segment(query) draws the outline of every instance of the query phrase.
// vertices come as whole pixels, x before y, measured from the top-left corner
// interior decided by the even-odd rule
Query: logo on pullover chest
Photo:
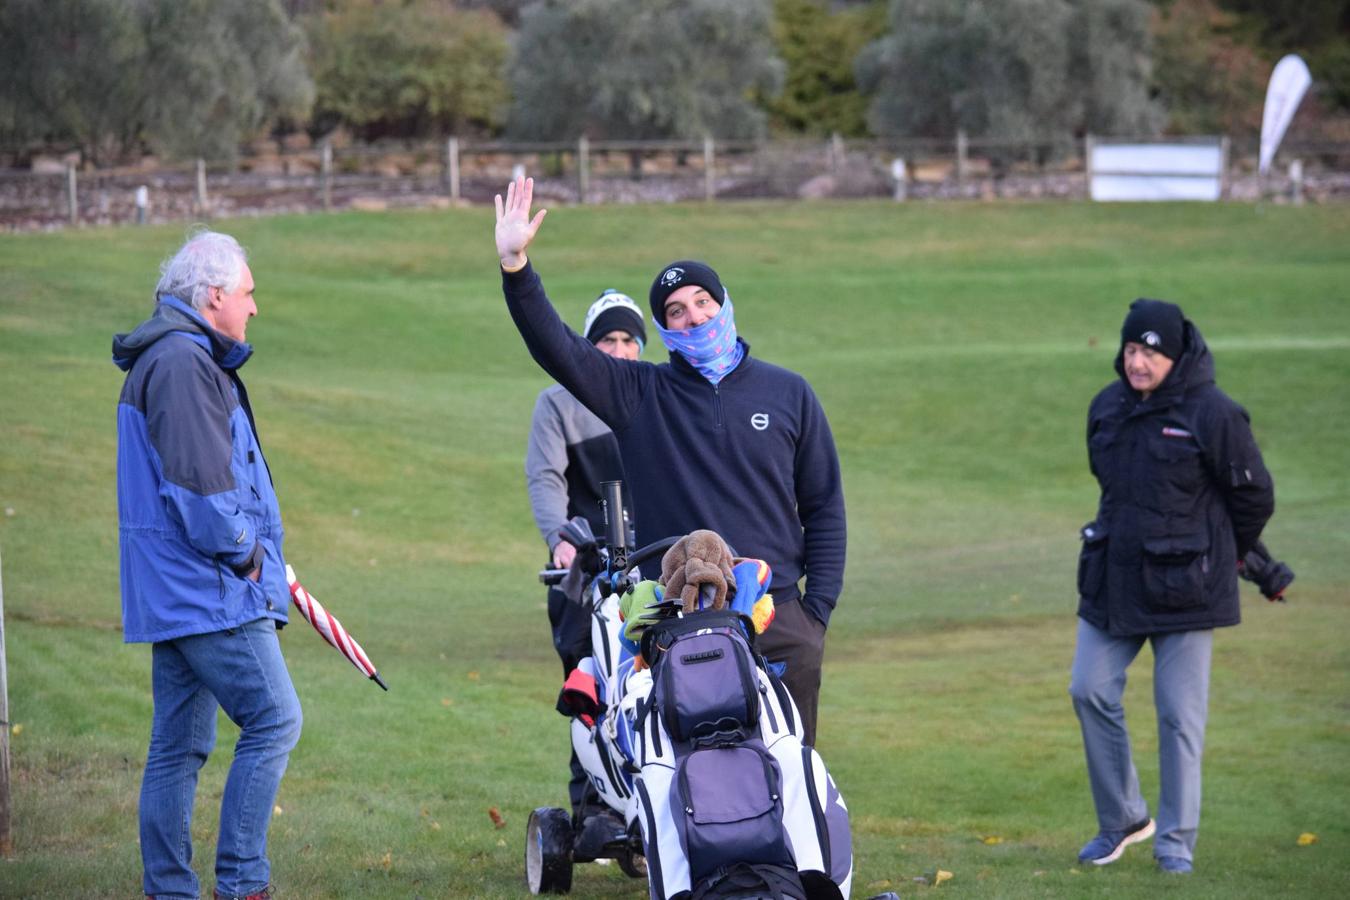
[[[759,412],[754,414],[750,418],[750,423],[755,430],[760,431],[765,431],[769,426],[769,414],[764,412]]]

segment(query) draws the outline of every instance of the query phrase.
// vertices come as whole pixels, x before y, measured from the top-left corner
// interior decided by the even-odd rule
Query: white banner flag
[[[1311,83],[1311,75],[1305,62],[1298,55],[1290,54],[1279,60],[1272,73],[1266,96],[1260,142],[1259,171],[1263,174],[1267,172],[1283,137],[1304,95]]]

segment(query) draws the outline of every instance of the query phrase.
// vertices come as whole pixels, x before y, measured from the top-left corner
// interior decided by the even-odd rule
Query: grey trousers
[[[1126,683],[1126,671],[1147,638],[1152,645],[1154,657],[1154,699],[1158,724],[1160,785],[1154,855],[1192,859],[1198,829],[1201,801],[1201,770],[1213,636],[1212,629],[1117,638],[1079,618],[1070,692],[1081,727],[1092,793],[1101,831],[1119,831],[1148,817],[1148,807],[1141,795],[1121,701]]]

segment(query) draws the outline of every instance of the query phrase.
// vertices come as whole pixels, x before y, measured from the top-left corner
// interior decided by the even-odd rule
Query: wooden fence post
[[[959,129],[956,138],[956,149],[957,153],[956,166],[956,176],[958,185],[964,185],[968,174],[968,137],[964,129]]]
[[[713,138],[709,135],[704,137],[703,146],[704,176],[704,185],[705,201],[711,201],[715,199],[716,189],[714,171],[715,159]]]
[[[196,162],[196,197],[199,214],[205,215],[208,211],[208,200],[205,162],[202,158],[198,158]]]
[[[1223,134],[1220,139],[1220,169],[1219,173],[1220,187],[1219,195],[1221,199],[1227,198],[1230,190],[1229,170],[1231,146],[1229,137]]]
[[[1095,143],[1093,137],[1090,133],[1085,135],[1084,140],[1084,156],[1085,186],[1088,198],[1091,199],[1092,195],[1092,183],[1094,175],[1093,168],[1093,155]]]
[[[72,225],[78,224],[78,213],[77,180],[76,167],[72,164],[67,164],[67,188],[68,214],[69,220]]]
[[[578,139],[578,203],[586,204],[589,186],[589,142],[587,136],[583,135]]]
[[[13,854],[11,826],[10,753],[10,728],[7,694],[7,677],[5,647],[3,590],[3,577],[0,571],[0,857],[11,858]]]
[[[332,147],[330,141],[325,141],[322,146],[321,157],[321,182],[322,204],[325,211],[331,210]]]
[[[446,154],[448,187],[450,198],[453,203],[458,203],[461,197],[460,172],[460,149],[457,137],[450,137],[447,142]]]

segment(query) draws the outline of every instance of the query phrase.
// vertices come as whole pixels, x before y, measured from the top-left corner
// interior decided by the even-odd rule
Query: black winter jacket
[[[1091,469],[1102,489],[1097,519],[1085,526],[1078,570],[1079,617],[1117,637],[1236,625],[1240,621],[1237,562],[1259,537],[1274,508],[1274,486],[1251,432],[1247,412],[1216,386],[1213,360],[1199,332],[1188,319],[1184,326],[1184,349],[1164,382],[1146,399],[1128,385],[1119,353],[1114,366],[1121,378],[1099,392],[1089,407],[1087,441]]]

